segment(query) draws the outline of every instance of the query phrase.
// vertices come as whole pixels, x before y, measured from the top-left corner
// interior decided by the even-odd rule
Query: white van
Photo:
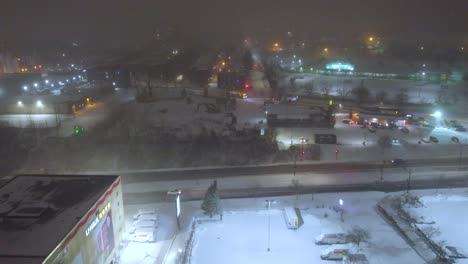
[[[295,210],[293,207],[285,207],[283,211],[283,213],[287,228],[290,229],[297,229],[301,226],[300,225],[299,219]]]
[[[140,210],[134,215],[133,220],[148,220],[155,219],[152,221],[157,221],[157,215],[156,210],[152,209],[148,209],[150,210]]]
[[[130,233],[134,233],[134,231],[138,228],[151,228],[156,229],[158,224],[157,222],[150,220],[136,220],[135,222],[134,220],[132,227],[130,231]]]
[[[316,236],[315,243],[320,245],[329,244],[327,245],[336,244],[343,244],[347,243],[346,234],[342,233],[337,233],[333,234],[322,234],[317,237]]]
[[[132,241],[137,242],[155,242],[156,240],[156,231],[154,228],[150,227],[138,227],[131,233]]]
[[[321,259],[328,260],[341,260],[346,256],[347,256],[349,252],[348,251],[347,249],[332,249],[324,252],[320,255]]]

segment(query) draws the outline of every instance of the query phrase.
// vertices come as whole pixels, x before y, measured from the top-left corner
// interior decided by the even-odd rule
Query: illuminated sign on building
[[[354,71],[354,65],[350,64],[351,63],[337,62],[327,63],[326,68],[328,70],[335,70],[342,71],[340,70],[349,71]]]
[[[99,212],[96,217],[93,221],[88,227],[85,231],[85,235],[88,236],[94,229],[102,218],[104,218],[109,211],[110,209],[110,202],[108,202]]]

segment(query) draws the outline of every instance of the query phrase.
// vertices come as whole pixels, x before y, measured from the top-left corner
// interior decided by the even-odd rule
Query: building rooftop
[[[72,230],[110,186],[117,180],[119,176],[102,176],[84,175],[80,176],[62,175],[21,175],[15,177],[0,187],[0,263],[41,263]]]

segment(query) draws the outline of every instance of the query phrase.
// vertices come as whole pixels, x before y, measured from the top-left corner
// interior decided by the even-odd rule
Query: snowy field
[[[265,208],[265,199],[251,199],[226,201],[224,206],[229,205],[222,222],[201,223],[196,230],[195,246],[192,255],[192,263],[326,263],[338,263],[327,260],[321,260],[320,254],[330,247],[326,245],[316,245],[314,241],[316,237],[323,233],[346,233],[356,226],[366,229],[370,235],[369,242],[361,244],[360,249],[353,245],[333,246],[337,248],[348,248],[351,252],[365,254],[370,263],[382,264],[387,263],[425,263],[384,220],[378,213],[375,208],[376,201],[386,194],[369,192],[368,193],[323,194],[312,196],[301,196],[297,202],[295,197],[287,197],[275,198],[276,202],[270,211],[271,223],[271,251],[267,252],[268,242],[268,212]],[[286,206],[294,206],[296,202],[304,217],[304,225],[296,231],[287,229],[285,223],[281,209]],[[338,199],[343,199],[345,212],[342,222],[339,214],[332,207],[338,206]],[[238,208],[233,211],[232,207]]]

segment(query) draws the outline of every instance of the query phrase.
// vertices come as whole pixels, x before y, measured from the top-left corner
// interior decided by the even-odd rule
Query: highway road
[[[358,191],[395,191],[407,189],[409,177],[411,188],[439,188],[468,186],[468,159],[461,160],[463,166],[459,167],[460,159],[436,159],[432,160],[409,160],[406,166],[385,165],[381,162],[352,162],[309,164],[286,164],[270,166],[262,166],[219,168],[168,170],[130,172],[122,173],[124,198],[127,204],[167,201],[166,192],[173,189],[181,189],[183,193],[182,200],[193,200],[202,198],[206,189],[213,180],[217,180],[221,195],[225,198],[232,198],[266,196],[293,194],[297,192],[304,193]],[[299,183],[299,187],[293,187],[293,179]]]

